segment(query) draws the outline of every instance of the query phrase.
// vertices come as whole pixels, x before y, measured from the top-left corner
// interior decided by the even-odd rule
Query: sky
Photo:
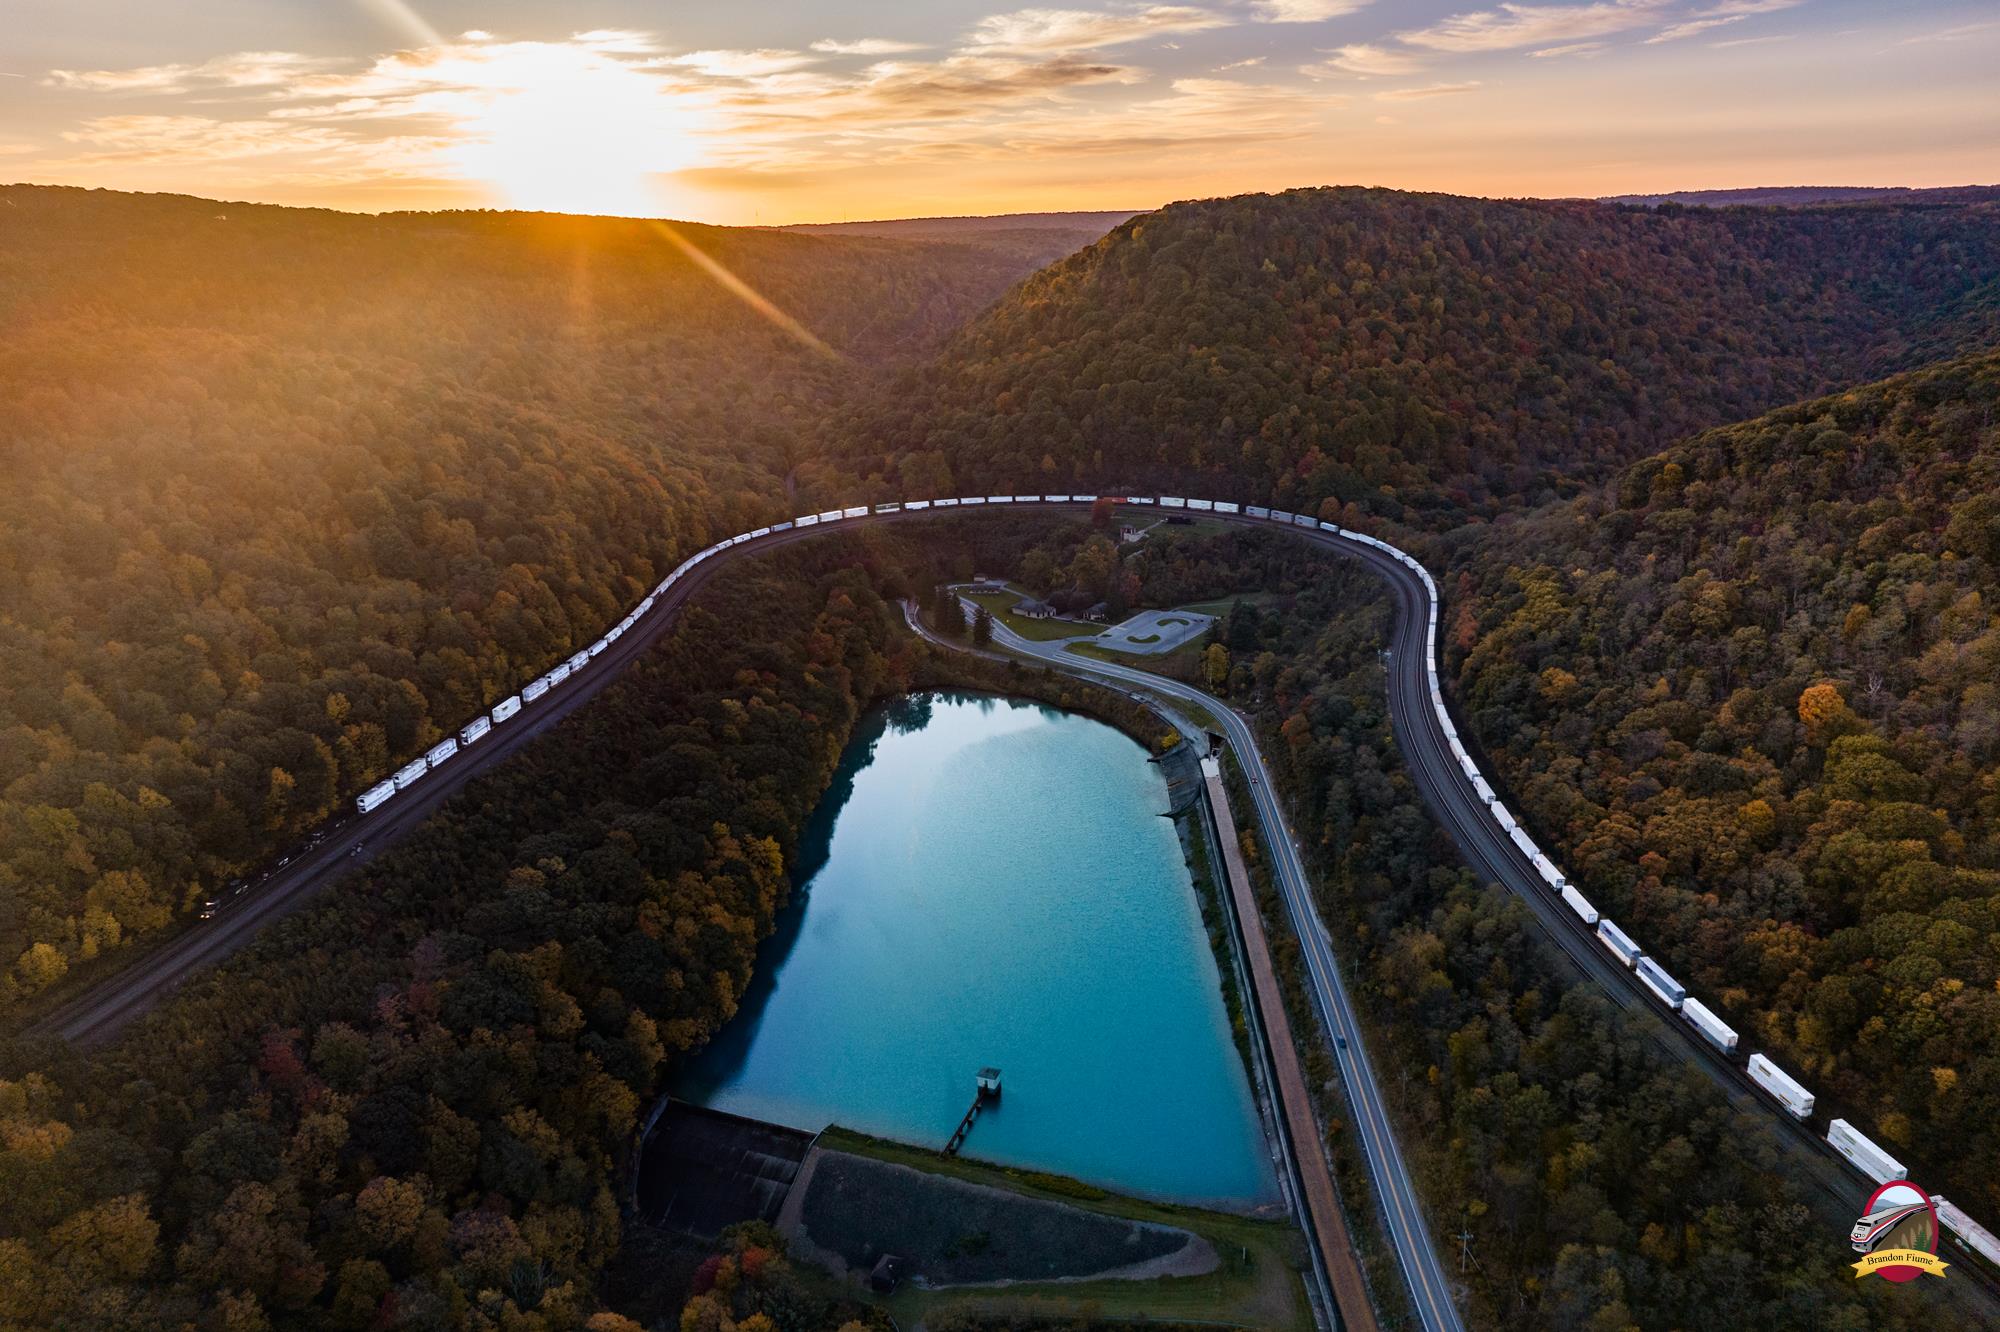
[[[1570,196],[1788,184],[1935,185],[2000,182],[2000,9],[1992,0],[1574,0],[1486,3],[1379,0],[1189,0],[1185,3],[891,4],[883,0],[578,0],[562,5],[500,0],[210,0],[184,7],[143,0],[4,0],[6,41],[0,44],[0,179],[364,210],[501,206],[659,216],[732,224],[1157,206],[1173,200],[1324,184],[1365,184],[1493,196]]]

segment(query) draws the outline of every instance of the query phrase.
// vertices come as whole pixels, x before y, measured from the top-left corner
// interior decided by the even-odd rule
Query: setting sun
[[[449,59],[459,67],[446,72],[467,91],[446,95],[458,142],[443,153],[455,171],[490,185],[503,204],[524,208],[627,215],[657,214],[664,200],[658,177],[694,164],[700,154],[693,135],[702,117],[692,99],[663,90],[649,75],[598,50],[568,44],[508,43],[460,46]]]

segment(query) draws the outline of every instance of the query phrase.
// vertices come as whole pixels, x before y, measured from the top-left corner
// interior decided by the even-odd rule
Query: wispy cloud
[[[203,62],[148,66],[119,70],[52,69],[44,80],[49,86],[73,90],[113,93],[182,93],[196,90],[263,89],[288,86],[307,75],[339,68],[342,62],[297,53],[262,51],[227,54]]]
[[[1156,5],[1138,9],[1103,11],[1033,8],[989,16],[979,21],[965,41],[968,50],[1025,54],[1054,54],[1098,49],[1171,34],[1192,32],[1228,26],[1231,20],[1212,11],[1185,6]]]
[[[1610,48],[1607,43],[1599,41],[1587,41],[1561,45],[1530,51],[1530,58],[1591,58],[1602,54]]]
[[[848,56],[875,56],[905,53],[925,49],[922,44],[879,38],[864,38],[854,40],[822,39],[811,43],[811,50],[825,54]]]
[[[659,64],[689,69],[713,77],[737,79],[754,79],[794,71],[817,63],[817,56],[795,51],[771,49],[744,50],[715,49],[680,53],[660,58]]]
[[[1977,21],[1903,39],[1900,45],[1908,45],[1942,41],[1952,41],[2000,29],[2000,19]]]
[[[1414,101],[1459,95],[1471,92],[1482,86],[1478,80],[1455,83],[1444,83],[1385,91],[1374,94],[1378,100],[1393,101]]]
[[[1325,61],[1305,68],[1306,73],[1317,76],[1336,71],[1368,77],[1392,77],[1408,75],[1422,68],[1425,63],[1424,58],[1412,52],[1394,50],[1371,44],[1350,44],[1332,50]]]
[[[1400,40],[1409,44],[1444,52],[1469,53],[1566,44],[1628,31],[1655,21],[1673,0],[1598,0],[1583,5],[1548,5],[1505,3],[1494,9],[1453,15],[1425,28],[1399,34]]]
[[[1372,0],[1255,0],[1251,10],[1258,21],[1269,23],[1304,23],[1321,22],[1355,13],[1366,7]]]
[[[1713,41],[1708,44],[1713,49],[1725,49],[1782,42],[1794,40],[1796,34],[1784,33]]]

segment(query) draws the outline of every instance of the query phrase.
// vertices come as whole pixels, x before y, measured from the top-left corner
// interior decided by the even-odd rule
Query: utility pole
[[[1461,1252],[1459,1262],[1459,1269],[1462,1275],[1469,1264],[1475,1269],[1479,1266],[1471,1250],[1471,1241],[1473,1237],[1467,1219],[1462,1216],[1461,1230],[1457,1236],[1461,1243]]]

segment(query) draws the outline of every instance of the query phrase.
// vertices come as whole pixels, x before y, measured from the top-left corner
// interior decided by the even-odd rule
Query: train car
[[[578,652],[568,659],[567,663],[572,673],[580,670],[588,663],[590,655],[589,650],[585,649]]]
[[[1815,1103],[1814,1095],[1784,1072],[1762,1053],[1753,1053],[1748,1060],[1748,1072],[1754,1082],[1778,1101],[1796,1120],[1805,1121],[1811,1116]]]
[[[540,677],[524,686],[520,697],[524,703],[537,701],[548,692],[551,682],[545,677]]]
[[[1189,504],[1184,497],[1166,496],[1159,496],[1159,506],[1165,508],[1185,509]]]
[[[421,779],[429,770],[429,765],[425,760],[420,758],[405,765],[397,771],[393,780],[398,792],[407,789]]]
[[[1048,494],[1043,497],[1046,502],[1053,503],[1067,503],[1071,502],[1071,496],[1066,494]]]
[[[1212,501],[1203,499],[1189,498],[1186,502],[1186,506],[1189,510],[1212,512],[1215,506]]]
[[[574,668],[569,662],[565,661],[554,668],[546,678],[550,687],[561,686],[574,672]]]
[[[1510,832],[1518,826],[1511,813],[1504,804],[1496,799],[1490,806],[1496,820],[1503,829]]]
[[[1247,516],[1259,519],[1267,519],[1272,515],[1269,507],[1250,505],[1244,509]]]
[[[1069,497],[1071,502],[1078,503],[1095,503],[1099,497],[1093,494],[1074,494]]]
[[[1286,525],[1294,525],[1297,515],[1290,512],[1273,509],[1269,514],[1270,521]]]
[[[1318,525],[1320,531],[1337,536],[1347,535],[1337,524],[1321,520]]]
[[[965,507],[983,505],[988,502],[987,497],[977,496],[966,496],[960,498],[958,502],[960,506]]]
[[[1641,981],[1671,1007],[1678,1010],[1687,995],[1685,989],[1650,957],[1642,955],[1636,962],[1635,971]]]
[[[840,521],[845,515],[842,509],[837,508],[821,512],[817,515],[823,525]]]
[[[844,507],[841,511],[841,518],[854,518],[867,516],[869,512],[868,506],[864,505]]]
[[[813,526],[818,524],[820,520],[817,514],[812,515],[802,515],[795,518],[794,523],[795,528],[804,528]]]
[[[1599,920],[1599,914],[1591,903],[1579,892],[1574,888],[1565,884],[1560,891],[1562,899],[1585,924],[1594,926]]]
[[[956,507],[960,505],[961,499],[955,498],[940,498],[932,502],[932,507]]]
[[[503,723],[520,712],[522,705],[522,699],[520,695],[515,695],[496,704],[492,710],[491,716],[495,724]]]
[[[925,510],[932,506],[932,502],[927,500],[910,500],[904,502],[903,507],[907,510],[916,511]]]
[[[1683,1000],[1681,1007],[1682,1016],[1707,1040],[1724,1054],[1734,1054],[1738,1044],[1737,1033],[1697,999],[1690,997]]]
[[[609,637],[597,640],[586,650],[589,657],[596,657],[609,647]]]
[[[767,525],[753,529],[749,535],[751,539],[760,539],[768,535],[773,531],[772,527]]]
[[[1509,837],[1524,856],[1531,861],[1539,854],[1539,849],[1532,839],[1519,824],[1517,824],[1508,830]]]
[[[1317,528],[1318,524],[1317,520],[1306,514],[1295,514],[1293,521],[1295,526],[1306,528]]]
[[[1483,803],[1491,804],[1497,797],[1490,785],[1478,771],[1475,764],[1471,776],[1471,781],[1476,793]]]
[[[773,533],[791,530],[794,526],[794,520],[788,520],[771,525],[770,529]]]
[[[1016,495],[1011,497],[1013,503],[1041,503],[1043,498],[1039,495]]]
[[[1596,938],[1628,969],[1633,967],[1642,953],[1636,942],[1609,918],[1600,916],[1596,928]]]
[[[432,767],[436,767],[447,761],[455,755],[459,747],[457,739],[448,737],[434,745],[426,753],[426,761]]]
[[[1545,852],[1538,852],[1534,859],[1535,867],[1543,880],[1552,891],[1561,893],[1568,887],[1566,879]]]
[[[1943,1196],[1932,1196],[1931,1202],[1941,1225],[1969,1250],[1995,1265],[2000,1267],[2000,1240]]]
[[[1010,495],[990,495],[986,497],[986,502],[990,504],[1009,504],[1014,502],[1014,497]]]
[[[1751,1054],[1750,1059],[1750,1080],[1771,1094],[1794,1120],[1810,1120],[1812,1116],[1812,1094],[1763,1054]]]
[[[1130,505],[1153,506],[1157,503],[1152,496],[1126,496],[1122,502]]]
[[[482,716],[475,719],[460,730],[458,739],[461,745],[470,745],[483,738],[491,729],[492,723],[490,717]]]
[[[1234,514],[1240,513],[1241,507],[1237,502],[1217,501],[1213,505],[1214,511],[1219,513]]]
[[[398,788],[393,777],[369,788],[361,793],[356,800],[359,813],[368,814],[388,801],[396,792]]]
[[[1906,1178],[1906,1167],[1843,1119],[1833,1119],[1825,1140],[1878,1185]]]
[[[893,501],[875,504],[872,511],[877,514],[891,513],[900,511],[904,506],[901,502]]]

